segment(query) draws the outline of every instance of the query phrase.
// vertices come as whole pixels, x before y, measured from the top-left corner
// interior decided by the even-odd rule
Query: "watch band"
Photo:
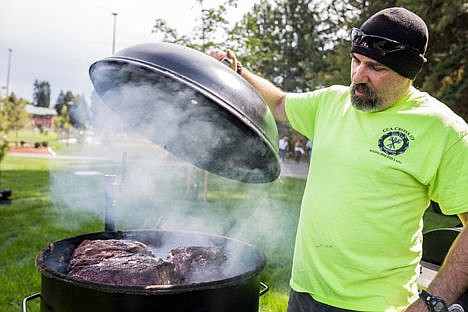
[[[237,65],[236,72],[240,75],[242,75],[243,68],[242,64],[238,61],[237,60]]]
[[[465,312],[465,309],[460,304],[456,303],[457,304],[452,304],[448,309],[449,312]]]
[[[233,60],[227,57],[223,57],[220,61],[224,63],[226,65],[231,67]],[[237,60],[236,72],[240,75],[242,75],[243,68],[242,64],[238,61]]]
[[[440,297],[431,295],[431,294],[424,290],[420,290],[419,297],[424,301],[430,312],[448,312],[448,308],[447,305],[444,300]]]

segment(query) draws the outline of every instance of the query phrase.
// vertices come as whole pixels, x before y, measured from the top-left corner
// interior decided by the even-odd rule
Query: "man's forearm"
[[[267,80],[251,72],[246,69],[242,70],[242,77],[247,80],[262,97],[267,104],[274,115],[275,119],[287,122],[287,118],[285,112],[284,104],[286,93],[277,87]]]
[[[445,260],[438,273],[431,283],[428,288],[428,292],[434,295],[437,295],[445,299],[448,304],[453,303],[468,287],[468,232],[465,225],[464,230],[459,235],[453,244]]]
[[[239,65],[236,54],[232,50],[228,50],[225,52],[218,49],[215,49],[210,52],[210,55],[220,61],[221,61],[226,57],[231,60],[229,66],[235,71],[241,74],[242,77],[249,82],[252,86],[260,95],[264,100],[277,120],[287,122],[287,118],[284,105],[286,93],[269,81],[253,73]]]
[[[468,225],[468,213],[459,216],[464,225],[464,229],[458,236],[454,242],[445,260],[438,273],[429,286],[427,290],[432,295],[442,297],[449,306],[464,293],[468,287],[468,232],[466,229]],[[427,307],[420,298],[418,300],[408,307],[406,311],[409,312],[414,312],[419,311],[426,312],[428,311]]]

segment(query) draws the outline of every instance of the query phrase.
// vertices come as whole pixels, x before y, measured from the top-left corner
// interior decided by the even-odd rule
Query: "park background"
[[[127,189],[119,200],[118,229],[186,227],[243,239],[260,247],[267,254],[268,264],[261,277],[270,285],[270,291],[260,298],[261,311],[284,311],[287,299],[289,274],[295,230],[304,183],[302,178],[283,176],[272,183],[257,185],[238,183],[202,172],[178,160],[134,133],[127,133],[117,126],[109,128],[102,112],[103,104],[93,91],[89,94],[64,78],[59,89],[39,72],[30,83],[32,92],[28,94],[7,81],[15,77],[15,57],[4,68],[8,77],[1,96],[0,130],[2,135],[1,187],[13,189],[12,201],[0,206],[1,252],[0,308],[4,311],[19,311],[23,298],[40,290],[40,275],[34,265],[35,255],[50,242],[78,234],[103,230],[103,174],[121,174],[123,152],[128,153],[129,180],[138,181],[142,170],[151,175],[138,183],[139,189]],[[463,1],[312,1],[258,1],[236,22],[226,20],[228,13],[235,8],[238,1],[225,1],[209,7],[206,1],[190,1],[196,27],[182,34],[175,24],[154,13],[154,19],[147,30],[155,39],[182,44],[207,53],[213,47],[234,49],[243,65],[289,91],[306,91],[333,84],[349,84],[349,31],[378,10],[391,6],[404,6],[422,16],[429,25],[430,41],[427,53],[428,62],[414,82],[415,86],[437,97],[467,120],[466,87],[467,6]],[[443,216],[428,208],[425,217],[425,230],[460,224],[457,218]],[[48,126],[38,122],[26,107],[45,109],[46,116],[55,120]],[[305,140],[286,125],[278,124],[280,135]],[[194,200],[194,191],[186,182],[197,180],[206,184]],[[13,149],[32,148],[37,150],[20,153]],[[18,51],[12,46],[7,56],[15,56]],[[38,303],[31,303],[30,311],[38,311]],[[177,211],[176,217],[167,215],[168,211]],[[27,62],[42,62],[40,56]],[[119,25],[118,30],[132,25]]]

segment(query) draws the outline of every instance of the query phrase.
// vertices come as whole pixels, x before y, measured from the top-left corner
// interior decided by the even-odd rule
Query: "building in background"
[[[55,117],[57,116],[57,112],[53,109],[31,105],[26,105],[26,109],[27,113],[31,116],[31,122],[34,127],[38,129],[47,130],[54,130]]]

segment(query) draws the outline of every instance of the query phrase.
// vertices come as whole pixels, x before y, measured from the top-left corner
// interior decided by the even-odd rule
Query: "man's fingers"
[[[210,51],[209,55],[214,58],[220,61],[222,61],[232,69],[235,71],[237,71],[238,64],[236,55],[235,54],[232,50],[229,50],[229,49],[225,52],[219,49],[215,49]]]
[[[210,56],[216,58],[218,60],[222,60],[227,54],[227,53],[219,49],[215,49],[215,50],[210,51]]]
[[[226,52],[226,56],[232,60],[232,62],[230,66],[232,70],[233,69],[235,72],[237,69],[237,58],[235,54],[232,50],[228,49]]]

